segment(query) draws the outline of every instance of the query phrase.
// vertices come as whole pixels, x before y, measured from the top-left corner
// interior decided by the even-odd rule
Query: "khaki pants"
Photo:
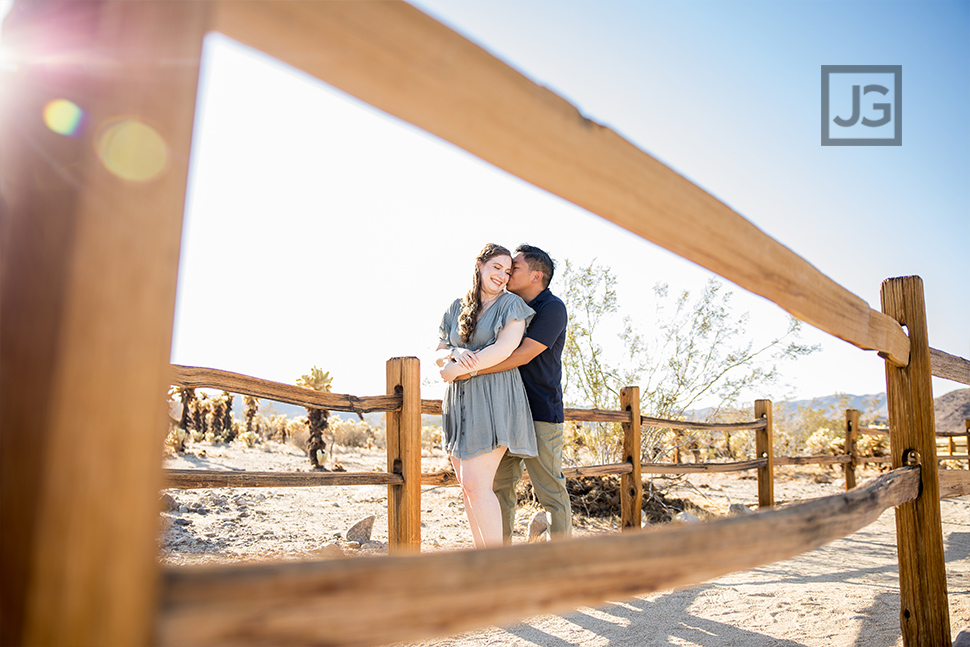
[[[493,488],[501,505],[503,521],[503,538],[507,544],[511,542],[516,506],[515,486],[522,478],[523,464],[529,473],[534,492],[541,505],[549,513],[551,525],[550,534],[555,539],[571,537],[572,519],[569,498],[562,472],[563,424],[534,421],[537,438],[538,456],[534,458],[524,458],[512,456],[507,453],[503,456],[494,479]]]

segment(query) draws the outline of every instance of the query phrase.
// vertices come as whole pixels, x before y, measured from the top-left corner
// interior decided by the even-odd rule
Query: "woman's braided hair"
[[[511,252],[506,248],[493,243],[488,243],[477,256],[473,274],[472,288],[467,292],[462,301],[462,308],[459,318],[459,329],[460,339],[466,343],[470,340],[475,331],[479,314],[482,306],[481,295],[481,275],[480,266],[496,256],[511,256]]]

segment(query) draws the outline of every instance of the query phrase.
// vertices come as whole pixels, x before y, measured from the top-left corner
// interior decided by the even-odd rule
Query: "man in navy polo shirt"
[[[571,508],[562,470],[563,428],[564,417],[561,381],[562,373],[561,357],[565,342],[568,319],[565,304],[548,289],[556,265],[547,253],[537,247],[523,244],[517,248],[507,289],[522,298],[535,312],[521,345],[502,363],[479,372],[483,374],[503,371],[518,367],[524,383],[536,429],[538,457],[522,459],[505,454],[496,473],[493,487],[502,508],[504,540],[511,544],[516,504],[515,486],[522,477],[523,463],[528,470],[534,491],[540,503],[550,516],[551,536],[555,539],[570,537],[572,524]]]

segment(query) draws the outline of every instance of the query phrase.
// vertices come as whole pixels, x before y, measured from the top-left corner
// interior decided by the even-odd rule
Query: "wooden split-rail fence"
[[[373,645],[439,635],[706,580],[794,556],[865,527],[889,507],[895,507],[900,585],[900,627],[904,645],[950,645],[931,374],[970,385],[970,361],[930,348],[920,277],[887,279],[878,311],[684,177],[462,36],[402,1],[348,2],[199,0],[195,2],[51,0],[15,3],[4,24],[4,107],[0,115],[0,175],[3,179],[0,268],[0,569],[0,645]],[[162,568],[157,560],[158,492],[165,484],[161,458],[180,242],[203,38],[215,30],[316,77],[771,300],[796,317],[860,348],[878,352],[886,366],[892,470],[839,496],[692,526],[493,549],[369,559],[197,568]],[[388,365],[388,429],[389,473],[389,521],[412,548],[420,533],[408,511],[421,490],[420,463],[407,430],[419,424],[421,405],[415,361],[402,358]],[[101,155],[96,125],[114,123],[126,114],[153,134],[154,162],[131,177]],[[39,117],[51,102],[66,98],[84,109],[86,127],[70,138],[52,132]],[[959,477],[946,491],[954,496],[970,493],[965,470],[944,470]],[[623,424],[644,424],[628,391]],[[634,484],[639,461],[622,478]]]
[[[564,468],[566,478],[612,475],[621,475],[620,500],[620,527],[625,530],[640,527],[643,474],[725,473],[756,470],[758,483],[758,506],[763,509],[774,505],[774,467],[789,465],[843,465],[846,490],[856,487],[856,468],[861,465],[890,463],[890,455],[861,455],[857,448],[857,435],[888,436],[888,429],[859,427],[860,411],[851,409],[845,411],[845,451],[839,455],[773,456],[773,413],[771,400],[755,400],[753,421],[733,423],[712,423],[654,418],[639,414],[639,386],[622,388],[620,395],[621,410],[565,408],[566,421],[620,423],[623,431],[623,460],[618,463]],[[372,485],[401,486],[405,484],[404,465],[410,474],[419,474],[421,486],[458,485],[452,470],[420,473],[420,459],[415,466],[412,457],[421,453],[421,418],[395,419],[404,409],[403,393],[412,391],[409,385],[388,384],[389,395],[360,397],[347,394],[323,393],[299,387],[216,369],[174,365],[172,383],[181,388],[211,388],[308,407],[361,414],[381,412],[386,414],[392,440],[388,441],[387,472],[264,472],[192,469],[166,470],[166,483],[174,488],[233,487],[286,487]],[[701,430],[731,433],[748,430],[755,432],[755,457],[743,461],[678,463],[641,463],[641,428],[646,426],[678,430]],[[404,526],[389,525],[389,544],[392,550],[415,547],[411,542],[420,540],[406,535],[405,528],[420,527],[420,496],[410,496],[401,504],[408,507]],[[403,375],[417,380],[417,365],[405,374],[398,365],[413,364],[416,358],[393,358],[387,362],[388,375]],[[441,401],[420,399],[420,415],[441,415]],[[953,432],[938,432],[936,436],[950,439],[949,455],[938,455],[939,460],[966,459],[970,456],[954,455]],[[388,510],[396,506],[395,497],[390,497]],[[941,480],[949,482],[950,476],[942,473]]]

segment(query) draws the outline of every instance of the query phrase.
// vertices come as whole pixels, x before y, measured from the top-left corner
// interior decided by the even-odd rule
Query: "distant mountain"
[[[937,431],[965,431],[965,420],[970,419],[970,387],[945,394],[935,399],[935,418]]]
[[[856,409],[864,413],[873,412],[876,422],[885,422],[888,418],[887,395],[883,393],[865,395],[835,394],[815,398],[775,403],[775,407],[780,408],[795,409],[808,406],[816,408],[823,408],[833,415],[843,414],[845,409]],[[848,398],[847,402],[843,403],[843,398]]]
[[[877,423],[886,423],[888,419],[887,397],[885,393],[863,395],[835,394],[816,398],[773,403],[776,411],[807,406],[829,409],[829,415],[840,415],[845,408],[854,408],[864,412],[874,410]],[[970,387],[950,392],[935,399],[935,416],[937,431],[964,431],[964,420],[970,419]],[[260,412],[267,417],[275,413],[283,414],[290,418],[298,418],[306,415],[306,410],[301,406],[261,399]],[[365,419],[371,426],[381,426],[384,422],[384,413],[363,414]],[[242,397],[236,394],[233,404],[233,417],[243,420],[243,410]],[[688,419],[703,420],[711,409],[701,409],[688,411]],[[422,424],[440,424],[440,416],[422,415]],[[334,412],[331,414],[342,419],[358,420],[357,414],[346,412]],[[842,405],[842,398],[848,398],[848,405]]]
[[[884,422],[888,417],[886,393],[863,395],[835,394],[809,399],[773,402],[772,405],[775,412],[786,411],[794,411],[801,407],[812,407],[816,409],[825,409],[830,416],[843,414],[845,409],[850,408],[857,409],[863,412],[874,411],[876,422]],[[712,408],[690,410],[685,413],[687,419],[698,420],[704,420],[711,412]],[[843,398],[848,398],[847,402],[843,405]]]

